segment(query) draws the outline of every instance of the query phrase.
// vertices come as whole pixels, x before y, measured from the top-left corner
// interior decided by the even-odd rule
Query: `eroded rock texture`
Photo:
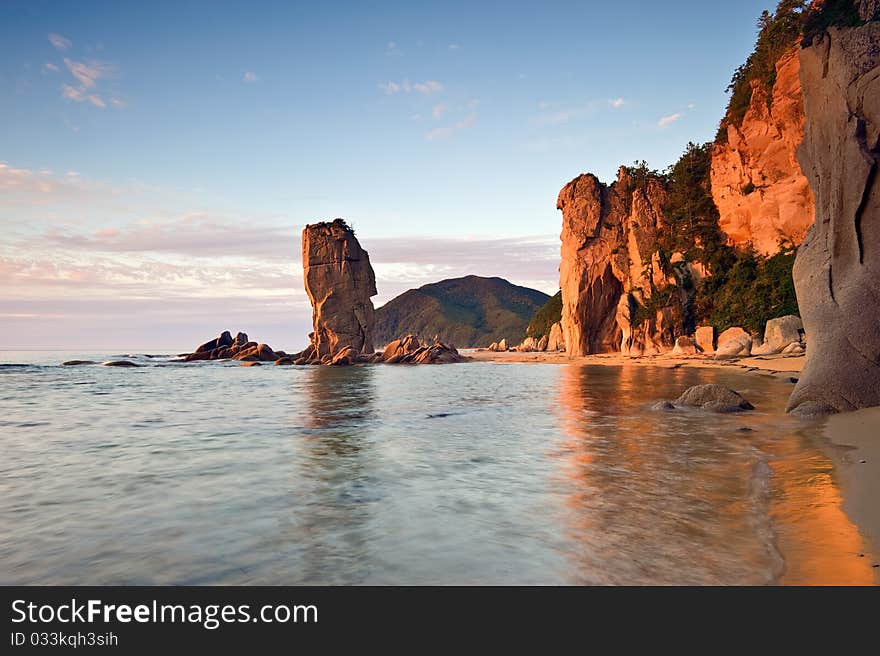
[[[305,226],[302,237],[302,255],[305,288],[313,308],[313,331],[310,345],[302,355],[305,359],[331,362],[339,354],[349,350],[355,354],[373,354],[374,309],[370,298],[377,294],[374,274],[367,252],[360,245],[352,229],[340,218],[333,221]]]
[[[666,193],[663,182],[649,175],[646,180],[636,181],[625,167],[620,168],[617,181],[607,187],[591,174],[584,174],[569,182],[560,192],[557,204],[563,215],[560,278],[562,294],[562,313],[561,324],[565,347],[571,356],[617,351],[632,355],[647,355],[667,351],[675,345],[676,332],[682,331],[681,303],[666,303],[652,310],[651,297],[656,291],[676,282],[675,274],[666,274],[662,271],[657,250],[657,232],[662,222]],[[681,263],[682,270],[691,266]]]
[[[796,46],[776,63],[776,77],[771,96],[760,82],[753,80],[751,102],[740,126],[727,125],[726,142],[715,146],[712,155],[711,181],[712,195],[719,212],[719,225],[734,244],[752,244],[758,252],[769,255],[778,253],[780,242],[797,245],[802,242],[814,216],[814,201],[808,182],[797,160],[796,153],[804,135],[804,113],[799,71],[798,47]]]
[[[816,199],[816,219],[799,251],[793,271],[804,328],[810,340],[805,368],[789,401],[788,411],[804,414],[846,411],[880,404],[880,193],[877,173],[880,150],[880,23],[872,22],[860,27],[830,29],[799,52],[806,118],[805,138],[798,155]],[[876,15],[876,3],[863,3],[864,18]]]

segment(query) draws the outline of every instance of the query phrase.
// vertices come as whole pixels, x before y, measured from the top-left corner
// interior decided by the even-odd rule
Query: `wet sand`
[[[850,413],[835,415],[829,418],[824,430],[831,446],[830,453],[838,472],[843,496],[843,509],[849,515],[875,547],[880,547],[880,509],[877,504],[880,499],[880,407],[865,409]]]
[[[797,375],[803,368],[805,356],[779,355],[755,356],[725,360],[716,360],[710,357],[667,354],[652,356],[634,357],[622,355],[618,353],[602,354],[571,358],[563,352],[494,352],[486,350],[463,351],[463,353],[477,361],[508,363],[514,362],[525,363],[580,364],[616,366],[638,365],[665,366],[672,368],[686,367],[703,368],[723,368],[732,367],[788,378]]]
[[[880,450],[880,408],[870,408],[856,412],[830,416],[826,421],[824,431],[828,441],[820,446],[833,461],[843,500],[841,507],[875,548],[875,553],[880,554]],[[561,352],[512,352],[470,351],[466,354],[475,360],[502,363],[522,362],[527,363],[578,364],[617,366],[656,366],[677,369],[682,367],[697,368],[738,368],[745,372],[785,379],[797,378],[804,365],[805,356],[779,355],[756,356],[719,361],[707,356],[685,356],[669,354],[643,357],[631,357],[618,354],[603,354],[572,358]]]

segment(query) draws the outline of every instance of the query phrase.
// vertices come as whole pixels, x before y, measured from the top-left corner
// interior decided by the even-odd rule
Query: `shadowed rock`
[[[116,361],[110,361],[102,363],[103,366],[116,367],[138,367],[141,365],[125,360],[120,360]]]
[[[832,28],[813,38],[811,45],[800,51],[801,75],[806,117],[805,138],[797,154],[816,199],[816,219],[797,255],[793,273],[801,315],[809,343],[805,366],[787,407],[789,412],[808,414],[848,411],[880,404],[880,185],[877,178],[880,153],[880,23],[875,21],[856,28]],[[876,18],[876,3],[860,3],[864,18]]]
[[[93,365],[97,363],[89,360],[71,360],[62,363],[62,366],[70,366],[89,365]]]

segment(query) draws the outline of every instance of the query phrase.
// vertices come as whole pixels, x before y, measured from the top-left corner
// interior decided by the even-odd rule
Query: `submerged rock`
[[[89,360],[71,360],[62,363],[62,366],[70,366],[89,365],[93,365],[97,363]]]
[[[109,361],[101,363],[103,366],[120,367],[138,367],[141,365],[125,360],[120,360],[116,361]]]
[[[706,411],[722,413],[740,412],[746,410],[753,410],[754,406],[737,392],[722,385],[714,384],[708,384],[690,387],[679,398],[674,401],[674,406],[695,407]]]

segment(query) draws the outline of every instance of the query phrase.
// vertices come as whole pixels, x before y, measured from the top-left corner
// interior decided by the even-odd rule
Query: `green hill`
[[[535,314],[549,299],[548,295],[536,290],[514,285],[504,279],[468,276],[431,284],[405,292],[376,310],[375,345],[383,345],[396,338],[408,334],[414,334],[429,339],[439,335],[441,340],[460,348],[484,347],[503,338],[514,344],[522,340],[529,322]]]

